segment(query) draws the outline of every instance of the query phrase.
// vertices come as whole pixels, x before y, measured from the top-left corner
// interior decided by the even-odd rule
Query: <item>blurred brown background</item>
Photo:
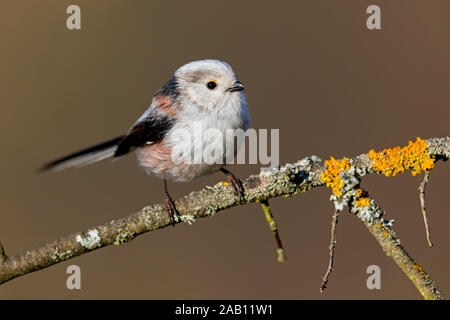
[[[313,154],[322,158],[352,156],[375,149],[405,144],[419,136],[424,138],[449,135],[450,5],[449,1],[273,1],[265,3],[254,1],[1,1],[0,100],[0,146],[2,153],[0,160],[0,239],[8,254],[16,254],[66,235],[133,213],[148,204],[162,201],[162,181],[146,176],[132,155],[114,163],[106,162],[57,174],[36,174],[36,169],[46,161],[123,133],[149,105],[153,94],[179,66],[194,59],[217,58],[230,62],[245,85],[254,128],[280,128],[280,163],[291,162]],[[292,197],[271,200],[288,257],[287,264],[277,263],[273,240],[259,205],[233,208],[210,219],[201,219],[191,226],[184,224],[140,236],[133,243],[105,248],[43,270],[15,279],[0,286],[0,298],[54,298],[63,299],[98,298],[179,299],[421,299],[419,293],[391,259],[387,257],[359,220],[345,212],[339,222],[335,268],[325,295],[318,292],[328,261],[329,229],[333,210],[326,187]],[[387,213],[387,219],[396,219],[395,229],[409,253],[429,272],[445,295],[450,296],[450,237],[449,163],[438,163],[428,185],[428,204],[434,248],[427,248],[417,189],[420,178],[405,174],[389,179],[382,176],[365,176],[363,183]],[[223,175],[217,174],[189,183],[171,183],[172,195],[177,197],[223,179]],[[382,30],[370,32],[366,27],[366,9],[371,3],[381,6]],[[74,3],[81,7],[82,31],[69,31],[66,27],[66,7]],[[73,263],[81,267],[83,289],[70,291],[66,287],[66,267]],[[366,268],[373,263],[381,267],[381,290],[368,290]],[[258,165],[229,167],[241,178],[258,171]]]

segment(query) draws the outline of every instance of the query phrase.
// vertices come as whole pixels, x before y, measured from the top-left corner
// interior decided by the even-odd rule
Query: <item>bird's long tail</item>
[[[120,136],[113,139],[104,142],[79,151],[68,155],[50,162],[41,167],[38,171],[46,171],[50,170],[55,171],[60,171],[68,168],[75,167],[79,167],[91,164],[102,160],[108,158],[113,157],[117,148],[118,143],[124,138],[124,136]]]

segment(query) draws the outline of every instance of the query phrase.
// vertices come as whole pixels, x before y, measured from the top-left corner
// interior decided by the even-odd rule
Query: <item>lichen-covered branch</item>
[[[425,299],[432,300],[436,300],[445,299],[439,291],[436,284],[418,263],[417,263],[409,255],[401,244],[392,227],[394,221],[386,221],[383,217],[385,213],[381,208],[376,205],[373,199],[364,191],[366,199],[369,199],[369,204],[366,206],[362,206],[357,203],[358,200],[354,200],[351,204],[351,212],[357,215],[362,221],[383,249],[387,255],[391,257],[400,268],[414,284]]]
[[[348,205],[358,208],[354,213],[361,219],[375,237],[385,251],[401,268],[419,289],[425,298],[442,298],[434,282],[414,261],[399,243],[392,230],[384,221],[380,225],[381,217],[376,215],[378,211],[369,210],[363,192],[358,190],[360,176],[371,173],[380,173],[381,167],[373,167],[380,164],[368,153],[349,159],[347,164],[343,164],[343,168],[336,171],[341,178],[342,183],[332,175],[324,177],[324,174],[329,167],[316,156],[309,157],[292,164],[275,169],[266,170],[257,175],[253,175],[244,180],[245,198],[236,195],[231,185],[217,184],[189,194],[175,201],[180,217],[177,222],[193,223],[198,218],[207,217],[234,206],[264,201],[275,197],[292,195],[299,192],[304,192],[314,187],[328,185],[338,192],[346,191],[339,195],[333,194],[332,199],[337,207]],[[0,284],[17,277],[47,267],[108,245],[118,245],[132,240],[138,235],[171,225],[170,217],[165,213],[163,204],[148,205],[135,214],[94,227],[84,232],[75,233],[40,247],[15,256],[4,255],[4,251],[0,246]],[[426,152],[434,161],[450,158],[450,137],[426,139]],[[389,236],[384,236],[382,231],[392,232]],[[419,165],[426,163],[421,159]],[[393,164],[394,170],[400,170]]]

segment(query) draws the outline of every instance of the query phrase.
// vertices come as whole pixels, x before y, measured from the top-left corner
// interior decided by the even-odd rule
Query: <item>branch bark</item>
[[[426,232],[426,236],[428,244],[432,248],[433,244],[431,240],[430,230],[428,222],[425,204],[425,189],[426,185],[428,182],[430,174],[430,171],[425,171],[423,179],[418,189],[419,189],[419,195],[421,206],[422,213]]]
[[[171,225],[171,221],[166,213],[162,204],[153,204],[145,207],[135,214],[94,227],[84,232],[78,232],[42,246],[15,256],[6,256],[2,247],[0,247],[0,284],[25,274],[33,272],[100,248],[114,244],[118,245],[132,240],[137,236],[146,232],[153,231]],[[291,164],[287,164],[280,168],[263,171],[258,175],[253,175],[244,180],[245,198],[241,198],[235,194],[233,188],[229,185],[225,186],[219,183],[214,186],[208,186],[201,190],[193,192],[175,201],[176,206],[180,214],[180,218],[176,223],[183,222],[192,223],[196,218],[208,217],[234,206],[264,201],[279,196],[288,196],[301,192],[305,192],[314,187],[325,186],[320,174],[326,170],[325,164],[316,156],[312,156]],[[395,236],[391,227],[381,223],[379,217],[375,216],[367,220],[367,212],[362,213],[355,210],[355,215],[361,219],[383,249],[400,267],[416,286],[424,297],[428,299],[443,299],[436,285],[417,263],[410,257]],[[428,153],[437,159],[450,159],[450,137],[427,139]],[[375,173],[371,166],[372,162],[366,153],[352,159],[357,172],[366,174]]]

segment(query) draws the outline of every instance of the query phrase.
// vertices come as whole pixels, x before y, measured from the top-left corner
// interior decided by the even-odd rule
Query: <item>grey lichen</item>
[[[179,216],[179,217],[181,221],[186,223],[190,225],[192,225],[195,221],[195,217],[193,215],[185,214],[187,215],[183,215]]]
[[[92,229],[87,232],[86,236],[82,237],[81,235],[77,235],[76,237],[76,241],[83,247],[90,250],[101,246],[101,239],[99,235],[99,233],[97,229]]]
[[[135,237],[135,233],[131,231],[124,229],[120,228],[116,231],[118,232],[115,239],[114,243],[115,245],[119,245],[127,242],[131,242]]]
[[[395,221],[393,220],[388,221],[383,219],[385,212],[381,208],[377,206],[372,198],[370,198],[370,204],[366,206],[357,206],[352,203],[351,208],[351,212],[359,217],[362,221],[366,223],[370,226],[376,223],[381,223],[385,226],[390,229]]]
[[[360,180],[359,175],[356,170],[355,166],[351,166],[349,170],[343,171],[339,175],[343,183],[341,190],[342,194],[343,195],[339,196],[333,193],[330,197],[330,201],[334,204],[336,210],[341,211],[347,206],[349,206],[351,201],[356,198],[357,189],[360,184]]]
[[[447,138],[435,138],[427,139],[428,151],[431,155],[438,155],[442,157],[446,160],[450,159],[450,137],[445,137]]]
[[[159,228],[163,225],[162,221],[166,218],[162,216],[164,209],[159,205],[150,205],[143,208],[140,213],[139,213],[147,230],[152,231],[150,230],[155,230]]]
[[[69,250],[60,251],[60,248],[56,248],[51,257],[51,259],[57,262],[66,260],[73,256],[73,254],[72,250],[68,249]]]

